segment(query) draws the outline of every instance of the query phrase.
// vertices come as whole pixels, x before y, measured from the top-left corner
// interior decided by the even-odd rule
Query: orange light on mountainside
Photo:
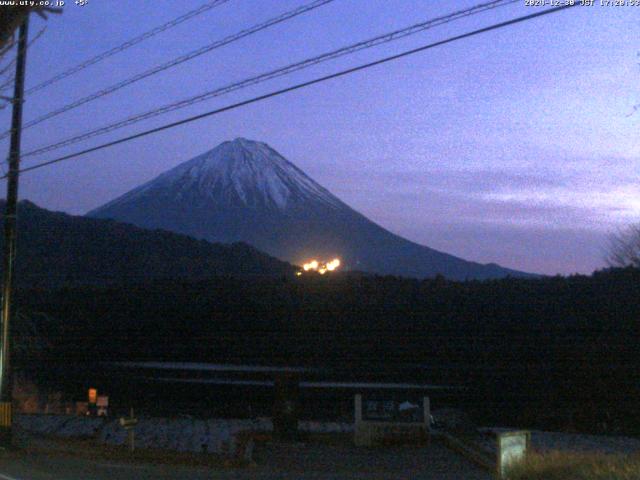
[[[313,271],[318,270],[319,264],[320,263],[316,260],[311,260],[313,261],[303,264],[303,267],[304,271],[315,270]]]
[[[339,259],[336,258],[326,264],[326,269],[329,271],[333,271],[339,267],[341,263]]]
[[[341,265],[341,261],[337,258],[325,263],[319,261],[315,259],[312,260],[303,264],[302,267],[305,272],[314,271],[319,273],[323,275],[327,272],[334,271]],[[296,275],[300,276],[303,272],[297,272]]]

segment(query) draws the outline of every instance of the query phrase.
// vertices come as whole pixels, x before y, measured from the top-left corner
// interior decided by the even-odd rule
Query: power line
[[[86,60],[26,90],[25,94],[30,94],[49,86],[82,70],[86,68],[132,47],[158,34],[170,29],[195,17],[225,3],[230,0],[214,0],[200,6],[199,8],[188,12],[172,20],[139,35],[127,41],[122,44],[104,52]]]
[[[7,90],[14,84],[14,76],[10,74],[8,74],[2,79],[2,83],[0,85],[0,92]],[[0,105],[0,109],[5,107],[3,106],[5,105],[1,106]],[[1,77],[3,75],[1,74],[0,74]]]
[[[275,91],[246,100],[167,124],[77,152],[21,169],[20,173],[31,171],[123,143],[208,117],[261,101],[323,82],[403,58],[433,48],[460,40],[554,13],[580,5],[579,2],[556,7],[520,17],[479,29],[409,50],[371,62],[354,67]],[[0,178],[5,179],[6,175]]]
[[[0,47],[0,58],[10,51],[16,44],[15,37],[14,33],[13,35],[12,33],[10,38],[4,46]]]
[[[41,154],[74,144],[93,137],[111,132],[169,112],[184,108],[191,105],[279,77],[334,59],[406,37],[455,20],[514,3],[521,0],[494,0],[467,9],[458,11],[366,40],[274,70],[175,102],[163,106],[143,113],[134,115],[109,125],[95,129],[25,153],[22,158]]]
[[[289,11],[246,29],[188,53],[177,58],[105,88],[37,118],[24,124],[23,129],[29,128],[61,114],[115,92],[125,87],[204,54],[285,21],[334,1],[335,0],[315,0],[310,3]],[[7,137],[11,131],[7,131],[0,135],[0,139]]]
[[[2,75],[8,72],[11,73],[10,71],[17,59],[17,56],[14,56],[8,63],[1,68],[0,69],[0,75]],[[0,90],[4,89],[7,87],[5,86],[0,86]]]
[[[46,25],[31,39],[27,45],[28,50],[43,34],[46,30]],[[1,84],[0,85],[0,92],[6,90],[14,84],[14,79],[12,74],[10,78]],[[17,54],[13,59],[0,69],[0,76],[7,72],[16,62],[17,58]],[[4,108],[5,105],[1,105],[0,109]]]
[[[38,32],[27,44],[27,48],[31,48],[36,41],[44,34],[47,28],[47,26],[43,26]],[[17,54],[1,71],[0,69],[0,73],[3,73],[8,70],[11,66],[15,64],[17,60]]]

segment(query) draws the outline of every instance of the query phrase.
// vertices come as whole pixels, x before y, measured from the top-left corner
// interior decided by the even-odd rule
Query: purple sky
[[[640,113],[629,117],[634,104],[640,103],[640,7],[593,7],[577,8],[437,48],[401,60],[27,174],[22,177],[20,195],[46,208],[81,214],[226,140],[241,136],[266,142],[337,196],[384,227],[414,241],[479,262],[495,262],[510,268],[549,274],[587,272],[602,267],[608,234],[623,225],[640,220]],[[218,50],[23,132],[24,152],[154,107],[380,34],[475,4],[481,1],[385,0],[339,0]],[[25,121],[160,63],[305,3],[301,0],[231,0],[224,5],[27,98]],[[63,15],[46,21],[47,29],[28,54],[27,88],[85,59],[203,4],[204,0],[109,1],[91,0],[82,8],[68,0]],[[460,21],[157,118],[55,153],[24,160],[26,165],[224,105],[294,83],[536,10],[522,2]],[[46,23],[34,16],[30,34],[35,35]],[[2,125],[9,126],[9,108],[0,112]]]

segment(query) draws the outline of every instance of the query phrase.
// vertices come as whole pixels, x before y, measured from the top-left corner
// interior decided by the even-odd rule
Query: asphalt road
[[[164,464],[160,465],[89,459],[55,452],[30,452],[18,451],[0,455],[0,480],[122,480],[126,479],[147,480],[166,480],[235,479],[242,480],[265,479],[346,479],[491,480],[490,475],[438,443],[427,447],[403,447],[372,449],[358,448],[347,445],[311,445],[305,444],[283,445],[271,444],[257,447],[254,457],[257,466],[236,469],[219,467],[189,466]]]

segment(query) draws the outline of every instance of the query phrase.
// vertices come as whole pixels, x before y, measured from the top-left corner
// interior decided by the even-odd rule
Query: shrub
[[[640,480],[640,455],[609,455],[593,453],[575,453],[556,451],[544,454],[530,454],[525,461],[512,467],[507,474],[507,479],[513,480]]]

